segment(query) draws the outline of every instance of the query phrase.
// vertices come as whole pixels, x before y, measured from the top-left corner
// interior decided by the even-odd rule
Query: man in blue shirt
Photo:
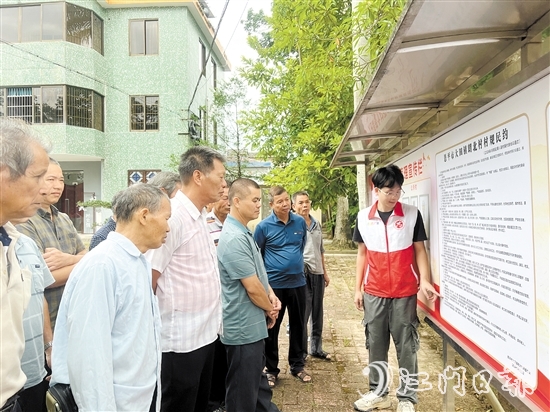
[[[311,382],[311,377],[304,369],[304,360],[306,356],[305,337],[305,320],[306,286],[303,255],[307,233],[306,222],[302,217],[290,212],[291,204],[289,195],[283,187],[275,186],[269,190],[269,198],[272,214],[258,224],[254,233],[254,237],[262,253],[270,284],[275,294],[282,303],[281,311],[274,326],[269,331],[269,335],[266,341],[266,368],[267,376],[270,386],[274,386],[280,370],[278,366],[279,359],[278,340],[280,325],[286,309],[288,307],[290,336],[288,359],[292,375],[304,382]]]
[[[157,301],[152,290],[151,266],[143,254],[150,249],[156,249],[164,243],[169,230],[168,222],[171,212],[169,199],[161,190],[148,184],[139,184],[128,188],[117,194],[115,213],[117,224],[116,232],[109,233],[107,239],[85,256],[74,269],[67,283],[61,302],[54,336],[52,357],[53,371],[51,384],[70,384],[78,409],[86,411],[160,411],[160,396],[154,402],[154,394],[160,383],[161,350],[160,343],[160,317]]]
[[[247,225],[249,221],[258,218],[261,206],[261,196],[260,187],[252,180],[243,178],[235,181],[229,191],[231,210],[224,223],[218,246],[218,257],[222,290],[223,332],[221,339],[227,352],[228,370],[226,380],[226,404],[227,412],[253,411],[260,412],[274,412],[279,410],[271,401],[272,394],[266,376],[262,372],[265,364],[264,353],[264,340],[268,335],[268,327],[274,326],[281,304],[269,286],[267,276],[260,252]]]
[[[48,358],[48,366],[52,367],[50,361],[52,332],[44,294],[44,289],[55,281],[45,262],[39,249],[34,241],[21,233],[16,245],[16,254],[22,267],[28,268],[32,271],[31,292],[31,298],[23,316],[23,324],[25,336],[25,349],[21,361],[21,367],[27,378],[24,389],[20,394],[18,402],[23,412],[44,411],[46,406],[45,401],[49,382],[45,379],[47,374],[45,367],[46,354]]]

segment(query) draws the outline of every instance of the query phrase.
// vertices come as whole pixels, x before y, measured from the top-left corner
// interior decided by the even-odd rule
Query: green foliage
[[[274,0],[271,17],[250,12],[247,27],[261,34],[249,37],[249,44],[258,52],[258,60],[246,60],[242,74],[249,84],[260,90],[261,100],[256,108],[246,113],[242,122],[249,133],[253,149],[258,150],[261,157],[271,160],[276,168],[264,179],[269,184],[282,184],[290,193],[300,189],[306,189],[318,206],[326,212],[335,210],[337,196],[345,196],[354,190],[356,177],[353,168],[330,169],[329,164],[350,120],[353,113],[353,58],[351,28],[351,2],[343,0]]]
[[[358,4],[354,14],[355,41],[359,44],[358,49],[358,55],[363,57],[356,63],[360,65],[359,72],[365,74],[358,79],[364,83],[372,75],[381,57],[399,19],[407,0],[367,0]]]
[[[261,98],[257,107],[244,115],[242,123],[249,135],[253,149],[258,151],[260,156],[273,162],[275,168],[265,178],[266,184],[282,184],[290,193],[302,189],[308,190],[313,200],[326,214],[329,222],[333,219],[338,196],[356,197],[356,173],[353,167],[330,169],[329,165],[354,113],[353,92],[358,79],[364,84],[372,74],[400,16],[406,0],[367,0],[359,4],[354,12],[350,0],[273,0],[272,17],[260,13],[249,12],[245,28],[249,34],[248,43],[258,54],[257,59],[245,59],[242,75],[249,84],[260,90]],[[354,53],[354,45],[360,54],[367,57],[359,61]],[[352,208],[357,204],[350,201]]]
[[[77,202],[77,206],[85,208],[89,207],[102,208],[111,209],[111,202],[94,199],[95,200],[90,200],[81,202]]]

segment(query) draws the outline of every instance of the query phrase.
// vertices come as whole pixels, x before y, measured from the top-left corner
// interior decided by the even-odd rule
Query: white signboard
[[[440,270],[442,290],[441,316],[530,387],[537,387],[537,359],[532,219],[532,210],[528,119],[524,115],[479,135],[471,138],[436,155],[437,189],[438,194]]]

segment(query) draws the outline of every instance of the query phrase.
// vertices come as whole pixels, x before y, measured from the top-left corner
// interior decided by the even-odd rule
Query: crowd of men
[[[47,390],[63,393],[83,411],[181,411],[278,412],[271,396],[279,374],[279,333],[283,315],[288,308],[289,330],[289,362],[291,374],[304,383],[313,382],[305,367],[307,355],[330,361],[331,355],[322,349],[323,293],[331,281],[326,270],[321,225],[311,214],[311,202],[305,190],[290,196],[283,187],[273,186],[268,193],[272,212],[251,232],[247,224],[259,217],[262,197],[259,184],[243,177],[228,184],[225,179],[225,158],[213,149],[199,146],[190,148],[181,157],[177,173],[162,172],[151,183],[134,185],[117,193],[112,202],[113,217],[94,235],[88,252],[67,215],[55,207],[64,190],[63,172],[58,162],[48,156],[49,149],[24,122],[0,118],[0,240],[1,244],[0,411],[44,411]],[[354,237],[359,244],[355,306],[364,310],[370,361],[387,360],[389,333],[400,338],[401,366],[416,373],[416,350],[409,331],[416,329],[416,297],[419,287],[431,301],[436,298],[423,245],[425,234],[421,216],[415,208],[398,203],[403,179],[398,167],[379,170],[372,180],[382,195],[372,209],[360,212]],[[379,387],[380,375],[370,375],[371,391],[353,405],[359,412],[388,406],[387,390]],[[379,232],[366,230],[374,226],[389,227],[397,219],[407,230],[388,234],[399,239],[396,251],[381,250]],[[389,269],[396,282],[391,290],[381,279],[386,269],[379,264],[384,254],[409,266]],[[414,410],[414,392],[401,395],[398,411]]]

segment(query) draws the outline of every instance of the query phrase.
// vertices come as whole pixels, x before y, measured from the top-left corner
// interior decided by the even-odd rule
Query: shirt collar
[[[7,223],[2,226],[12,242],[16,242],[17,240],[21,235],[21,233],[17,231],[17,230],[13,224],[9,222],[5,222]],[[8,245],[3,245],[6,246]]]
[[[173,199],[180,202],[185,208],[193,219],[193,220],[197,220],[202,214],[206,215],[206,209],[204,208],[200,212],[191,200],[179,189]]]
[[[403,217],[404,216],[402,204],[399,202],[397,202],[393,211],[392,212],[393,215],[399,216]],[[377,214],[377,210],[378,202],[377,200],[374,205],[370,209],[368,218],[370,219],[374,218]]]
[[[43,211],[45,210],[41,208],[38,209],[38,215],[45,219],[46,219],[50,220],[52,215],[56,218],[59,213],[59,211],[54,205],[50,205],[50,212]]]
[[[215,213],[214,210],[212,210],[206,214],[206,218],[213,218],[216,223],[219,227],[223,227],[223,224],[219,219]]]
[[[230,215],[229,214],[226,218],[226,224],[229,223],[233,225],[236,228],[245,233],[248,233],[252,234],[249,228],[243,224],[235,218]]]
[[[283,223],[277,216],[272,209],[271,216],[273,222],[279,222]],[[289,219],[287,223],[285,224],[287,224],[296,219],[295,215],[293,212],[289,211]]]
[[[106,238],[114,241],[124,249],[129,255],[137,257],[141,256],[142,254],[135,244],[126,237],[118,232],[110,232]]]

